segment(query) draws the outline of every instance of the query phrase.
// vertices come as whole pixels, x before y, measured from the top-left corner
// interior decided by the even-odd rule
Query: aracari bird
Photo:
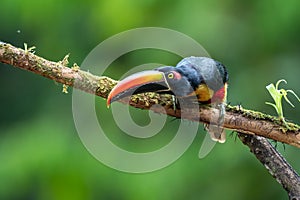
[[[219,125],[215,126],[206,127],[211,137],[214,141],[225,142],[225,131],[219,126],[223,123],[225,111],[225,106],[227,94],[227,90],[228,74],[225,66],[219,62],[213,59],[205,57],[187,57],[180,61],[175,67],[169,66],[165,66],[150,70],[139,72],[131,75],[122,80],[113,88],[108,97],[107,102],[108,107],[113,102],[133,94],[137,94],[147,92],[155,92],[163,94],[173,94],[178,98],[182,98],[196,96],[199,103],[202,104],[216,104],[220,111],[220,115],[218,121]]]

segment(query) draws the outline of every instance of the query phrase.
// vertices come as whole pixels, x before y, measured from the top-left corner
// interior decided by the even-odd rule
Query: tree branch
[[[81,90],[101,97],[106,98],[111,90],[117,82],[110,78],[103,76],[97,76],[79,69],[76,65],[71,68],[67,67],[67,60],[56,62],[49,61],[34,54],[29,51],[18,48],[6,43],[0,42],[0,62],[8,64],[26,70],[53,80],[59,83],[74,87]],[[258,112],[250,110],[243,109],[238,106],[227,106],[223,128],[230,129],[242,133],[261,136],[291,145],[300,148],[300,126],[292,123],[288,123],[289,129],[285,126],[275,117]],[[137,108],[146,109],[151,109],[156,112],[161,113],[166,112],[167,115],[179,118],[181,117],[181,111],[179,107],[174,110],[173,101],[171,95],[161,95],[153,93],[145,93],[147,94],[136,95],[132,96],[129,104]],[[206,106],[200,106],[199,111],[192,109],[186,111],[190,114],[187,116],[183,116],[187,119],[192,121],[199,120],[199,113],[200,111],[200,122],[207,123],[217,124],[219,113],[218,109],[210,108]],[[165,111],[158,107],[150,107],[155,104],[161,104],[165,109]],[[126,99],[122,101],[126,104]]]
[[[283,187],[288,193],[290,200],[300,200],[300,178],[299,176],[275,148],[272,146],[268,140],[262,137],[250,135],[239,133],[238,136],[244,144],[248,146],[250,150],[256,157],[266,168],[269,172]]]
[[[296,200],[300,198],[300,180],[297,174],[285,160],[265,138],[271,139],[291,145],[300,148],[300,126],[292,123],[288,123],[289,129],[285,126],[275,117],[258,112],[244,109],[238,106],[227,106],[223,128],[230,129],[238,132],[238,135],[242,142],[249,147],[252,153],[256,155],[257,159],[263,164],[276,179],[288,192],[290,199]],[[0,42],[0,62],[8,64],[22,69],[27,70],[55,81],[101,97],[106,98],[111,90],[117,82],[110,78],[103,76],[97,76],[81,70],[75,65],[71,68],[67,68],[67,58],[59,62],[52,62],[35,55],[25,48],[25,50],[18,48],[6,43]],[[147,94],[134,95],[130,98],[129,104],[137,108],[146,109],[150,109],[156,112],[166,114],[178,118],[182,117],[180,108],[174,109],[173,101],[171,95],[161,95],[154,93],[145,93]],[[187,111],[189,115],[184,117],[189,120],[207,123],[217,124],[217,120],[219,115],[219,110],[205,106],[200,106],[198,110],[191,109]],[[164,107],[164,111],[160,107],[150,106],[158,104]],[[124,98],[122,103],[128,103]]]

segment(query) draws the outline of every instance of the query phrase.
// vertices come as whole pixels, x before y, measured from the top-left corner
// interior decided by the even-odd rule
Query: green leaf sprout
[[[268,90],[272,97],[275,103],[265,102],[268,105],[270,105],[274,107],[277,113],[280,120],[286,125],[287,125],[283,115],[282,100],[282,96],[293,108],[294,106],[287,97],[287,94],[290,93],[294,95],[297,99],[300,103],[300,101],[299,97],[295,94],[295,92],[291,90],[279,89],[278,88],[280,83],[283,82],[287,85],[287,81],[283,79],[282,79],[278,81],[277,82],[275,87],[273,83],[266,86],[267,91]]]
[[[30,53],[31,51],[31,53],[35,53],[33,50],[37,47],[33,46],[29,48],[28,47],[27,43],[24,43],[24,47],[25,53],[27,56],[29,52]]]

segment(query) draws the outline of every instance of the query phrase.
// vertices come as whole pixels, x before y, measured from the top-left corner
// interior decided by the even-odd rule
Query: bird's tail
[[[221,127],[216,125],[206,124],[205,127],[206,131],[210,134],[210,136],[213,141],[216,141],[220,143],[224,143],[226,140],[226,134],[225,130]]]

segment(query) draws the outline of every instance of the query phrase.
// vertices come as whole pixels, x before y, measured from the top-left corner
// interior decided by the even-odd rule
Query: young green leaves
[[[277,113],[280,120],[285,124],[286,124],[283,114],[282,101],[282,96],[293,108],[294,106],[289,100],[287,97],[287,94],[290,93],[294,95],[297,99],[300,103],[300,101],[299,97],[295,94],[295,92],[291,90],[279,89],[278,88],[280,83],[283,82],[287,84],[287,81],[283,79],[282,79],[278,81],[277,82],[275,87],[273,83],[266,86],[267,91],[268,90],[272,97],[275,103],[265,102],[265,103],[274,107]]]

